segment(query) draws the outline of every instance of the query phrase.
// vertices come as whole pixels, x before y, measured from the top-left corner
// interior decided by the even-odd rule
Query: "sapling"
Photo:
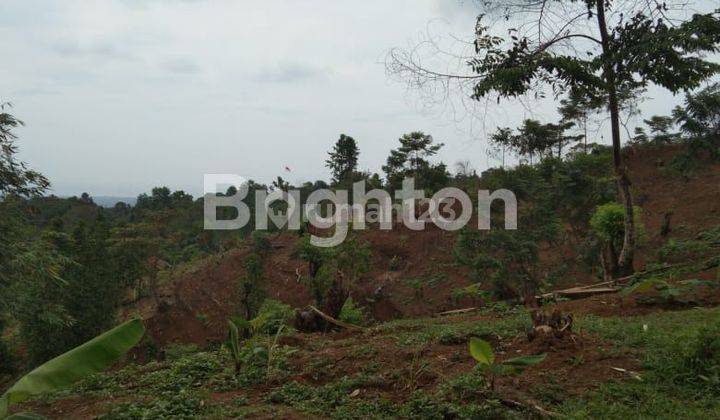
[[[518,373],[528,366],[536,365],[546,358],[546,354],[523,356],[513,358],[500,362],[496,361],[495,355],[490,344],[484,340],[475,337],[471,337],[469,343],[469,350],[471,355],[478,363],[479,367],[489,382],[489,387],[493,392],[495,389],[495,381],[498,377]]]

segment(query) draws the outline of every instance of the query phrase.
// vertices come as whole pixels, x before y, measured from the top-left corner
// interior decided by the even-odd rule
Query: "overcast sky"
[[[360,169],[378,171],[401,134],[420,129],[446,144],[438,157],[450,165],[459,160],[469,160],[479,171],[487,166],[484,132],[530,116],[541,118],[551,116],[553,106],[523,107],[513,103],[492,108],[485,120],[485,131],[435,110],[425,110],[415,94],[387,78],[383,62],[390,47],[410,45],[429,29],[441,37],[450,34],[465,38],[472,34],[476,11],[457,0],[316,0],[303,2],[288,0],[110,0],[106,1],[64,0],[60,1],[2,0],[0,7],[0,101],[13,101],[15,114],[27,124],[19,130],[22,159],[51,178],[53,193],[134,196],[159,184],[200,194],[203,173],[234,173],[266,183],[279,174],[293,182],[330,178],[323,160],[341,132],[352,136],[360,143]],[[653,102],[644,106],[654,112],[667,113],[680,98],[652,91]]]

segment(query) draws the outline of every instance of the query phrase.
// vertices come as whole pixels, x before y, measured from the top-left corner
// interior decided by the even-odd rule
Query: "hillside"
[[[418,232],[400,227],[391,231],[372,230],[359,232],[357,237],[369,243],[372,254],[371,270],[351,292],[354,299],[365,307],[369,316],[378,321],[427,316],[447,310],[482,305],[484,298],[461,291],[472,283],[467,268],[456,264],[452,252],[458,234],[433,228]],[[689,175],[683,175],[667,170],[666,166],[682,148],[673,146],[627,150],[628,163],[639,205],[643,210],[644,239],[639,247],[636,268],[641,271],[649,264],[657,262],[659,247],[671,240],[694,238],[700,233],[720,224],[720,163],[706,166]],[[236,282],[244,270],[242,264],[250,251],[248,247],[231,250],[202,262],[178,269],[161,288],[161,299],[168,306],[158,313],[154,300],[147,299],[140,303],[141,312],[148,320],[154,338],[161,344],[174,342],[204,345],[222,340],[225,334],[225,319],[237,310]],[[264,265],[269,297],[300,308],[313,302],[305,279],[308,275],[308,264],[296,255],[295,246],[297,235],[293,233],[272,234],[269,238],[273,249]],[[564,276],[551,287],[558,288],[595,283],[602,280],[598,274],[577,268],[579,238],[567,229],[560,241],[542,249],[542,267],[567,266]],[[694,277],[713,278],[714,271],[686,272],[681,280]],[[672,213],[669,232],[665,237],[660,234],[668,213]]]

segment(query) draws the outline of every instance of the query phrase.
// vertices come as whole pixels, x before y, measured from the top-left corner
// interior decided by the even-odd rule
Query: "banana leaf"
[[[136,319],[127,322],[106,332],[99,336],[47,362],[21,378],[0,397],[0,419],[5,419],[8,415],[9,406],[23,401],[34,395],[46,393],[67,387],[86,376],[102,371],[112,366],[140,341],[146,330],[141,320]]]

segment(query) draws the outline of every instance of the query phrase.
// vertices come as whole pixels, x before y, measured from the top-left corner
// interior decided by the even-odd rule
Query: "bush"
[[[276,334],[280,327],[288,324],[290,320],[294,317],[294,311],[290,306],[275,300],[267,299],[263,303],[259,310],[257,317],[251,321],[253,329],[256,333],[271,334]]]
[[[366,319],[365,314],[362,307],[356,305],[351,296],[345,302],[342,308],[339,316],[339,320],[348,323],[356,325],[363,325]]]

